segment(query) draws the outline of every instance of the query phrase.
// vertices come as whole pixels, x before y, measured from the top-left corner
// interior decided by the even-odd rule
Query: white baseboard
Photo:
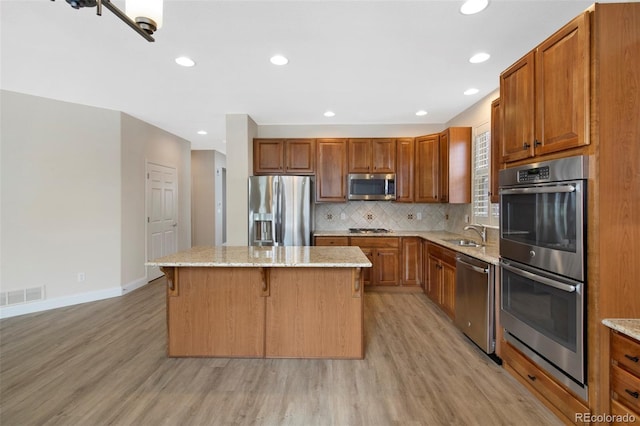
[[[142,287],[145,286],[149,282],[146,276],[137,279],[129,283],[123,285],[122,288],[122,294],[126,294],[132,291]]]
[[[121,296],[125,290],[119,286],[106,289],[50,299],[9,306],[0,307],[0,319],[49,310],[78,304],[101,300]]]

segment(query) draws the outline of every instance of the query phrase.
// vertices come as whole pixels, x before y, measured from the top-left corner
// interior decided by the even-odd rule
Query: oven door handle
[[[499,193],[504,195],[515,194],[533,194],[556,193],[569,193],[577,191],[575,185],[559,185],[557,186],[541,186],[537,187],[515,188],[508,188],[500,189]]]
[[[548,285],[557,289],[568,292],[575,292],[578,286],[567,284],[561,283],[551,279],[534,274],[533,273],[516,268],[505,263],[501,263],[501,267],[513,273],[543,284]]]

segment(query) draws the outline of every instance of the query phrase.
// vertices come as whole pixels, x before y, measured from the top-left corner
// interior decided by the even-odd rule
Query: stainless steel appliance
[[[586,190],[588,174],[587,157],[579,156],[521,166],[500,171],[500,187],[501,323],[505,330],[505,338],[544,369],[585,399],[587,395],[585,310],[586,304]]]
[[[396,200],[396,190],[395,183],[396,175],[392,173],[390,174],[348,174],[348,200]]]
[[[249,201],[249,245],[256,246],[307,246],[312,245],[312,235],[314,228],[314,204],[313,181],[311,177],[305,176],[251,176],[248,183]]]
[[[491,354],[495,352],[495,319],[494,274],[493,267],[483,261],[458,253],[456,257],[456,282],[455,305],[455,319],[454,324],[486,353]]]

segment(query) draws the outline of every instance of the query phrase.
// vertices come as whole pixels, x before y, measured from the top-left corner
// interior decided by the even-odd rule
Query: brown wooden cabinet
[[[364,138],[348,139],[349,173],[395,173],[396,162],[395,139],[381,138],[376,138],[370,139]]]
[[[501,157],[503,162],[512,162],[578,147],[589,144],[590,58],[590,33],[589,14],[586,12],[573,20],[502,73],[500,77],[501,123],[503,127],[501,146]]]
[[[315,139],[254,139],[253,144],[254,175],[277,174],[308,175],[315,175],[315,162],[316,158],[315,145]]]
[[[317,161],[316,182],[316,202],[347,202],[347,143],[345,139],[316,139],[316,157]]]
[[[396,202],[414,202],[414,138],[401,138],[396,140]]]
[[[425,287],[425,292],[429,298],[439,305],[442,310],[452,319],[455,315],[455,293],[456,253],[453,251],[433,243],[428,243],[426,253],[426,269],[425,273],[427,280]]]
[[[345,236],[315,236],[314,239],[314,246],[349,246],[349,237]]]
[[[406,286],[419,286],[423,285],[422,280],[422,239],[417,237],[403,237],[401,240],[401,251],[402,278],[401,285]]]
[[[363,279],[365,286],[398,286],[401,284],[400,275],[400,239],[397,237],[350,237],[350,246],[358,246],[369,259],[373,265],[372,268],[365,268],[363,275]]]
[[[489,194],[491,203],[499,203],[499,172],[501,164],[500,148],[501,144],[501,132],[502,130],[500,122],[500,98],[497,98],[491,103],[491,157],[490,180]]]
[[[610,353],[611,361],[610,374],[611,406],[612,410],[622,415],[627,414],[627,419],[631,416],[640,419],[640,342],[616,331],[612,330],[610,333]]]
[[[439,183],[439,201],[451,203],[465,203],[467,204],[471,202],[471,127],[451,127],[440,133],[439,138],[440,164]]]
[[[415,140],[415,193],[414,202],[439,202],[439,176],[440,172],[439,139],[439,134],[435,134],[417,137]]]

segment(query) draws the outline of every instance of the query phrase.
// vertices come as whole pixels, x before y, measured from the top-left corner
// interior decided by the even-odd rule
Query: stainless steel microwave
[[[348,200],[396,200],[396,187],[395,183],[396,175],[392,173],[388,174],[348,174]]]

